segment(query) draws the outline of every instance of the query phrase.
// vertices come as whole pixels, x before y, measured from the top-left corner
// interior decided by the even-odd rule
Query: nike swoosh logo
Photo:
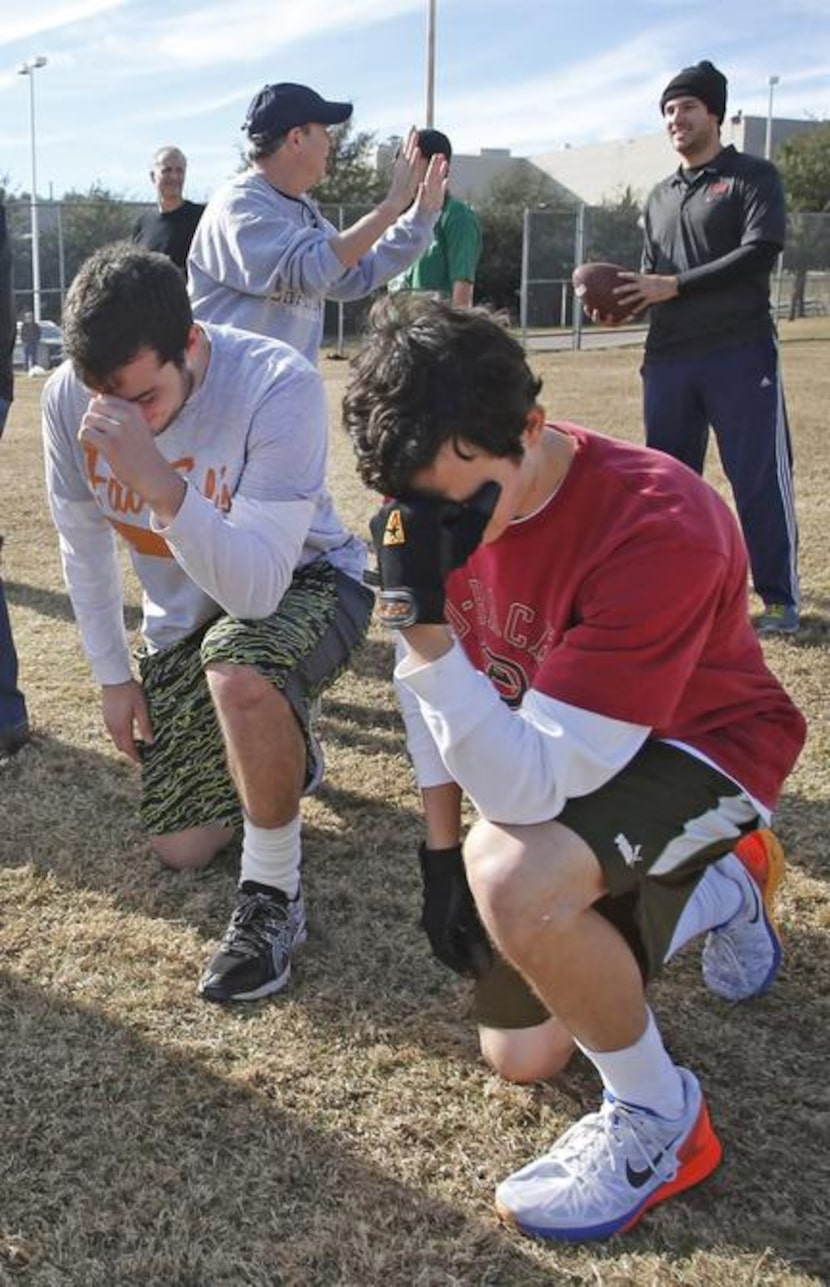
[[[754,924],[758,923],[761,917],[763,901],[760,891],[753,889],[753,892],[755,904],[754,914],[749,919],[749,924]]]
[[[636,1169],[632,1167],[630,1162],[626,1161],[626,1178],[631,1187],[638,1189],[648,1182],[656,1174],[656,1169],[663,1157],[675,1144],[677,1140],[673,1140],[653,1158],[650,1165],[643,1169]]]

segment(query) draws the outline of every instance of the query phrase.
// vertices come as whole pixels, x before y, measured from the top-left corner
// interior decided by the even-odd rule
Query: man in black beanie
[[[667,102],[684,97],[695,98],[704,104],[710,114],[716,117],[719,126],[722,122],[725,114],[727,91],[726,77],[707,59],[697,64],[683,69],[670,81],[661,95],[660,104],[661,113],[665,114]]]
[[[777,170],[770,162],[721,145],[720,128],[726,109],[727,79],[709,60],[680,70],[660,96],[660,110],[681,166],[650,193],[644,212],[643,270],[618,292],[634,313],[651,308],[643,369],[645,430],[648,445],[667,452],[702,474],[710,425],[714,431],[725,471],[731,485],[749,555],[753,586],[765,606],[755,622],[759,635],[794,634],[799,628],[799,593],[791,443],[780,375],[775,326],[770,309],[770,274],[784,245],[786,221],[784,194]]]

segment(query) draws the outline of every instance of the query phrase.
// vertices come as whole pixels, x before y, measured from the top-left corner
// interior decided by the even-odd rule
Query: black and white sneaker
[[[248,892],[240,889],[231,919],[219,948],[211,960],[200,981],[199,992],[206,999],[223,1003],[259,999],[285,988],[290,976],[292,956],[295,949],[307,940],[307,932],[302,891],[291,901],[281,890]]]

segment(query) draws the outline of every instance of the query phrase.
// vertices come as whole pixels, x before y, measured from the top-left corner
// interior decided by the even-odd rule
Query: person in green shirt
[[[402,290],[427,293],[445,298],[455,306],[468,307],[472,305],[475,276],[481,252],[482,240],[480,221],[473,208],[447,192],[440,217],[435,227],[431,244],[421,257],[404,273],[389,284],[390,291]],[[434,129],[421,129],[418,135],[418,147],[426,160],[435,155],[444,155],[449,166],[452,153],[451,142],[445,134]]]

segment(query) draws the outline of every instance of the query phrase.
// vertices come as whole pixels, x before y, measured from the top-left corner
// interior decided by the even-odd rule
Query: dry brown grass
[[[826,1090],[828,874],[825,842],[830,826],[828,480],[830,476],[830,327],[806,322],[785,334],[784,359],[797,451],[807,627],[796,641],[769,642],[767,658],[811,719],[811,741],[788,787],[777,821],[793,863],[783,899],[788,958],[780,981],[765,1000],[734,1009],[706,994],[692,950],[656,986],[654,1002],[673,1050],[700,1073],[727,1150],[722,1170],[700,1190],[657,1210],[630,1236],[590,1249],[538,1245],[499,1228],[490,1209],[494,1182],[545,1146],[596,1099],[595,1075],[579,1060],[559,1083],[518,1089],[498,1082],[478,1061],[465,985],[435,966],[416,927],[418,813],[388,679],[389,643],[375,632],[356,665],[325,703],[328,785],[306,808],[306,883],[312,930],[287,998],[227,1012],[195,997],[196,977],[229,912],[236,864],[226,856],[201,876],[175,876],[158,869],[136,827],[137,778],[107,742],[66,599],[42,494],[36,383],[22,379],[2,450],[6,585],[36,737],[32,746],[0,768],[0,918],[4,1112],[0,1142],[0,1283],[36,1287],[229,1286],[430,1287],[584,1284],[599,1287],[818,1283],[827,1275],[828,1103]],[[536,356],[550,412],[637,439],[641,432],[636,352]],[[355,482],[348,445],[335,432],[331,479],[344,514],[363,530],[372,503]],[[346,364],[323,361],[335,416]],[[135,586],[129,582],[131,624],[137,620]]]

